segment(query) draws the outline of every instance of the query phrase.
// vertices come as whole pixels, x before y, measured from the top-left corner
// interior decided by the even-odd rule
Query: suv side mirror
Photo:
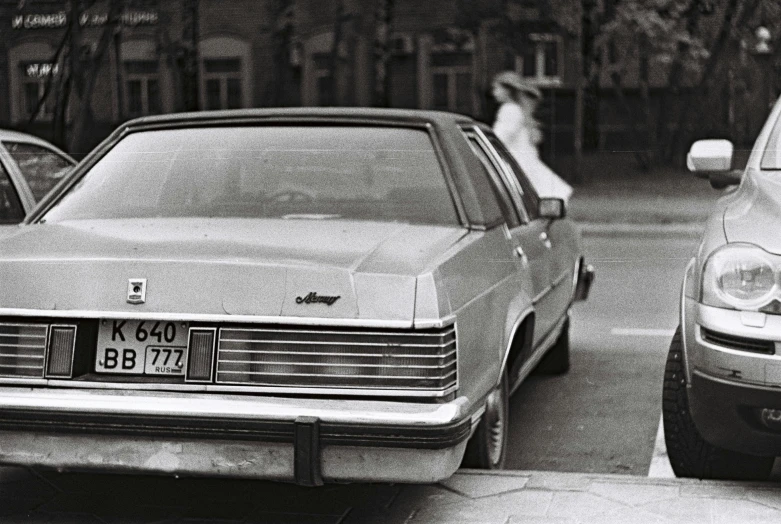
[[[700,178],[709,178],[712,187],[720,189],[732,185],[736,185],[740,183],[742,176],[742,170],[731,169],[734,145],[728,140],[720,139],[697,140],[691,147],[687,157],[687,168]]]
[[[566,207],[563,199],[557,198],[541,198],[539,201],[539,216],[542,218],[552,219],[553,220],[565,218],[566,214]]]

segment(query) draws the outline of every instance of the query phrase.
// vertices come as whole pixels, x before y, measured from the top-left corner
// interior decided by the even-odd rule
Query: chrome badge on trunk
[[[140,304],[145,303],[146,291],[146,279],[132,278],[128,280],[128,285],[127,302],[131,304]]]

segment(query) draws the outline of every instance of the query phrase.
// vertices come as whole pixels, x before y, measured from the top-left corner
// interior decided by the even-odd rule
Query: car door
[[[535,315],[534,345],[540,342],[552,328],[555,321],[550,296],[551,273],[550,275],[551,257],[550,246],[545,235],[545,221],[530,219],[522,200],[521,192],[516,181],[505,172],[506,168],[485,134],[477,128],[470,128],[467,133],[470,143],[491,172],[500,179],[511,199],[511,203],[519,217],[519,222],[509,229],[510,241],[513,245],[516,253],[523,262],[521,270],[529,272],[533,287]],[[529,356],[524,354],[523,359]]]
[[[535,238],[539,240],[546,247],[548,256],[549,286],[544,297],[538,297],[549,316],[548,329],[552,329],[555,325],[567,312],[572,302],[574,269],[578,248],[575,228],[571,220],[540,218],[538,212],[539,201],[535,191],[520,167],[498,138],[491,133],[487,133],[488,138],[504,165],[507,174],[515,183],[520,192],[520,197],[530,219]]]
[[[11,161],[11,169],[16,169],[23,178],[32,195],[33,199],[37,203],[68,173],[75,163],[75,161],[63,153],[39,143],[28,142],[14,139],[15,140],[2,140],[2,144],[7,156]]]

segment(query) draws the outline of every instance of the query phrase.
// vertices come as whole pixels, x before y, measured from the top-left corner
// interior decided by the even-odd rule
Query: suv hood
[[[745,242],[757,245],[771,253],[781,255],[781,234],[779,234],[779,217],[781,217],[781,172],[749,170],[744,176],[741,186],[730,198],[730,203],[724,213],[724,230],[728,243]]]
[[[236,219],[178,219],[85,220],[25,226],[16,234],[0,241],[0,308],[147,313],[215,314],[379,320],[414,322],[416,276],[428,271],[436,258],[468,232],[462,228],[391,223],[326,220]],[[128,304],[128,279],[147,279],[146,303],[136,305]]]

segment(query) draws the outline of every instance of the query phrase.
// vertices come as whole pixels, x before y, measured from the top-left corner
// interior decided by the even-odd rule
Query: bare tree
[[[376,0],[375,26],[374,37],[374,79],[373,100],[375,106],[384,107],[390,107],[390,102],[389,91],[390,37],[392,29],[392,25],[394,5],[394,0]]]

